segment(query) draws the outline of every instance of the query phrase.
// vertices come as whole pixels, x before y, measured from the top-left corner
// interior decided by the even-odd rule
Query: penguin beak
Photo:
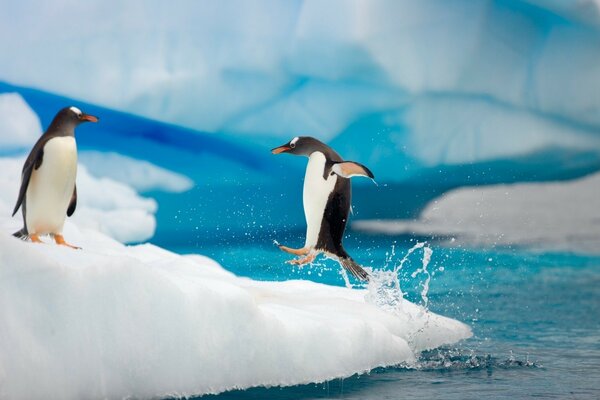
[[[87,114],[82,114],[80,118],[80,120],[85,121],[93,122],[95,123],[99,121],[99,119],[95,116]]]
[[[291,146],[290,148],[287,144],[275,148],[271,150],[272,154],[278,154],[289,151],[291,150]]]

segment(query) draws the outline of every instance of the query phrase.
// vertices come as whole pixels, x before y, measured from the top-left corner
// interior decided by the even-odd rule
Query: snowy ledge
[[[377,367],[413,361],[418,352],[471,337],[470,328],[460,322],[424,311],[421,307],[406,301],[394,312],[385,311],[366,301],[366,291],[335,287],[306,281],[262,282],[234,276],[210,259],[200,256],[181,256],[151,245],[125,246],[94,230],[79,231],[75,225],[67,223],[65,235],[72,243],[82,246],[84,250],[77,251],[52,245],[38,245],[19,241],[5,233],[0,234],[0,398],[22,399],[137,398],[158,398],[168,396],[189,396],[257,386],[283,386],[319,382],[365,372]],[[0,226],[7,232],[6,219]]]
[[[543,182],[459,188],[443,194],[440,198],[430,201],[417,220],[358,220],[351,225],[355,229],[372,233],[393,235],[406,234],[426,235],[452,238],[453,245],[462,244],[477,246],[520,246],[531,249],[545,251],[566,251],[597,255],[600,251],[600,221],[597,210],[600,199],[600,172],[576,180],[561,182]]]

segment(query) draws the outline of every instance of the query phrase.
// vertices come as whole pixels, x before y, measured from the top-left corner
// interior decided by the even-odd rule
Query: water
[[[434,312],[461,320],[473,327],[474,337],[454,346],[422,353],[416,365],[404,365],[375,370],[367,374],[324,383],[282,388],[258,388],[205,397],[211,399],[377,399],[426,398],[462,399],[475,398],[554,398],[595,399],[600,397],[600,257],[563,253],[534,253],[518,249],[470,249],[447,247],[404,237],[395,238],[362,235],[352,232],[346,240],[346,247],[358,262],[383,271],[378,273],[380,291],[373,299],[384,299],[382,305],[393,305],[400,292],[411,301],[425,305]],[[290,256],[277,250],[270,238],[255,238],[235,243],[208,243],[173,249],[181,253],[196,252],[209,255],[237,274],[264,280],[307,279],[340,286],[346,285],[339,267],[334,261],[321,259],[312,266],[294,267],[284,263]],[[291,233],[282,243],[290,245],[301,243],[301,237]],[[395,289],[398,282],[402,292]]]

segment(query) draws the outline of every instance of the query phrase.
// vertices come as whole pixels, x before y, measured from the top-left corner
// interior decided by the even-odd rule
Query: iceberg
[[[64,235],[84,249],[76,251],[51,244],[25,243],[7,235],[11,220],[0,219],[0,283],[0,397],[15,399],[145,398],[182,397],[260,386],[284,386],[331,380],[369,371],[374,368],[414,362],[420,351],[456,342],[471,336],[471,329],[461,322],[437,315],[403,299],[394,313],[367,302],[368,292],[304,281],[262,282],[235,276],[208,258],[195,255],[181,256],[149,244],[126,246],[92,229],[82,229],[69,221]]]
[[[597,208],[600,203],[600,174],[598,173],[586,177],[566,182],[523,183],[508,185],[494,185],[483,187],[454,189],[429,202],[421,213],[418,218],[410,220],[356,220],[352,225],[354,229],[367,232],[392,235],[405,234],[428,235],[450,240],[452,245],[485,246],[514,246],[547,251],[563,251],[596,254],[600,253],[600,222]]]
[[[38,116],[21,96],[17,93],[4,93],[0,95],[0,154],[25,148],[32,146],[42,133],[42,128]]]
[[[452,178],[452,185],[491,183],[487,168],[499,169],[499,182],[574,178],[600,169],[600,69],[592,67],[600,63],[600,14],[597,1],[520,0],[398,1],[253,1],[231,0],[209,4],[186,1],[175,7],[157,4],[127,5],[99,0],[76,5],[66,1],[40,6],[27,1],[6,6],[0,18],[0,52],[11,55],[10,61],[0,64],[0,80],[53,93],[203,132],[224,134],[272,147],[284,138],[308,134],[336,144],[347,158],[356,158],[373,167],[380,181],[399,182]],[[566,162],[559,152],[569,153],[576,163]],[[14,36],[27,27],[16,45]],[[64,18],[73,23],[65,28]],[[142,157],[114,150],[127,156]]]
[[[155,165],[147,161],[137,159],[112,152],[92,151],[82,151],[79,155],[80,162],[87,167],[91,174],[97,177],[107,177],[118,182],[124,183],[139,192],[145,192],[158,190],[161,191],[179,193],[184,192],[192,188],[194,184],[192,180],[185,176]]]

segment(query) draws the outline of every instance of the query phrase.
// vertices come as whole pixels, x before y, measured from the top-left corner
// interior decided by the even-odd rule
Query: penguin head
[[[323,151],[326,149],[330,149],[325,144],[316,139],[312,137],[304,136],[295,137],[287,143],[281,146],[275,148],[270,151],[274,154],[287,153],[295,155],[306,156],[310,156],[313,152],[318,151]]]
[[[71,120],[77,125],[84,122],[98,122],[99,119],[95,116],[84,113],[76,107],[72,106],[67,108],[62,109],[57,116],[57,117],[64,113],[63,117]]]
[[[71,135],[74,133],[74,129],[80,124],[84,122],[98,122],[98,118],[92,115],[86,114],[76,107],[72,106],[73,107],[65,107],[58,112],[54,118],[48,130],[48,132],[61,135]]]

